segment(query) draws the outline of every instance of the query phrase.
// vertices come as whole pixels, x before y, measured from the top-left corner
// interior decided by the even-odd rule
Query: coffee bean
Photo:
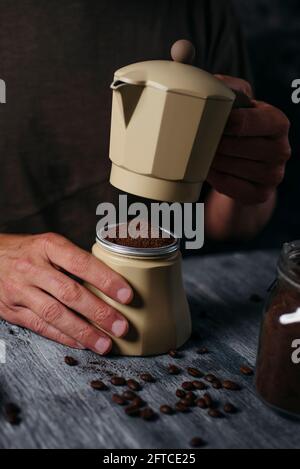
[[[93,380],[95,381],[91,381],[90,386],[94,389],[100,391],[104,391],[108,390],[108,386],[107,388],[106,384],[99,380]]]
[[[189,411],[189,407],[185,405],[182,401],[180,401],[175,404],[175,409],[179,412],[184,413],[188,413]]]
[[[214,375],[212,374],[208,374],[205,376],[205,380],[210,383],[212,383],[217,380],[219,379]]]
[[[256,303],[262,303],[263,301],[263,299],[257,294],[252,294],[249,299],[251,302]]]
[[[191,391],[195,389],[195,388],[192,382],[188,381],[187,382],[183,382],[182,384],[182,388],[187,391]]]
[[[240,385],[230,380],[225,380],[223,383],[223,388],[227,390],[235,391],[239,391],[241,389]]]
[[[171,406],[167,405],[163,405],[161,406],[160,407],[160,412],[167,415],[171,415],[174,414],[174,410]]]
[[[194,448],[199,448],[205,446],[205,441],[198,437],[193,438],[190,442],[190,446]]]
[[[141,414],[141,409],[138,407],[131,404],[125,408],[125,412],[128,416],[133,417],[139,417]]]
[[[174,365],[169,365],[168,370],[169,374],[173,375],[177,375],[181,373],[181,369]]]
[[[117,376],[113,376],[110,381],[111,381],[111,385],[112,384],[115,386],[124,386],[126,384],[126,380],[122,377]]]
[[[77,366],[79,363],[76,359],[70,356],[66,356],[64,359],[65,362],[68,366],[73,367]]]
[[[117,394],[113,394],[112,397],[112,401],[117,404],[121,406],[123,406],[127,404],[127,402],[124,398],[123,396]]]
[[[212,384],[212,386],[213,388],[218,390],[222,388],[222,384],[220,380],[215,380]]]
[[[209,353],[209,350],[205,347],[203,347],[199,349],[195,352],[200,355],[204,355]]]
[[[237,408],[232,404],[230,403],[226,403],[224,406],[224,412],[229,414],[233,414],[237,412]]]
[[[207,409],[207,407],[208,407],[205,399],[204,398],[200,398],[196,400],[196,406],[202,409]]]
[[[170,356],[175,359],[178,359],[182,357],[182,355],[176,350],[170,350],[169,352],[169,356]]]
[[[132,401],[138,397],[137,394],[132,391],[128,390],[127,390],[123,392],[122,395],[123,398],[129,401]]]
[[[204,375],[201,371],[196,368],[191,367],[187,368],[187,370],[188,374],[194,377],[202,378]]]
[[[140,397],[136,397],[132,402],[132,406],[133,405],[140,408],[144,407],[146,404],[146,402],[142,399]]]
[[[177,389],[176,394],[177,397],[181,399],[185,397],[186,395],[185,391],[184,391],[181,389]]]
[[[223,416],[223,415],[219,410],[215,409],[211,409],[208,411],[208,415],[213,418],[222,418]]]
[[[243,375],[248,376],[252,376],[254,374],[253,370],[249,367],[245,365],[240,367],[240,371]]]
[[[213,402],[212,398],[209,393],[205,393],[207,394],[204,394],[203,398],[208,408],[211,408],[213,406]]]
[[[200,381],[195,380],[194,382],[193,380],[193,385],[195,389],[200,390],[206,390],[207,388],[206,384]]]
[[[140,378],[144,381],[148,383],[155,383],[156,381],[156,379],[149,373],[144,373],[140,375]]]
[[[19,406],[13,403],[7,403],[4,407],[4,416],[6,420],[6,421],[12,425],[18,425],[21,423],[21,419],[20,414],[21,414],[21,410]]]
[[[197,404],[195,404],[195,400],[193,399],[192,399],[185,398],[180,401],[184,406],[189,407],[193,407]]]
[[[150,408],[146,408],[142,410],[140,416],[141,414],[142,419],[148,421],[153,421],[157,419],[158,417],[156,413]]]
[[[127,381],[127,386],[133,391],[139,391],[141,390],[141,386],[136,380],[132,379],[131,379]]]
[[[195,401],[196,399],[196,395],[191,391],[187,392],[187,393],[185,397],[187,399],[193,400]]]

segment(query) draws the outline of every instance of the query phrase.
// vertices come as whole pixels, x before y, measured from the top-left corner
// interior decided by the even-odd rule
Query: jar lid
[[[169,237],[161,239],[167,239],[171,238],[170,243],[164,245],[159,247],[137,247],[118,244],[114,242],[107,237],[109,231],[113,229],[119,228],[123,225],[124,227],[128,224],[122,224],[120,225],[112,225],[105,227],[98,231],[96,241],[101,247],[108,251],[118,254],[131,257],[146,258],[159,258],[171,255],[179,250],[180,244],[179,239],[165,229],[159,228],[159,233],[165,233]]]
[[[282,250],[279,260],[278,265],[278,272],[287,282],[291,283],[298,288],[300,288],[300,240],[289,243],[285,243]]]

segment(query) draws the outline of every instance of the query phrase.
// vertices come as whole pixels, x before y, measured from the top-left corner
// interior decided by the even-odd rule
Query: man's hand
[[[28,236],[0,235],[0,317],[11,323],[28,328],[41,335],[74,348],[86,348],[103,355],[110,351],[112,344],[111,338],[92,325],[87,321],[92,321],[104,330],[116,337],[123,337],[128,332],[128,324],[125,318],[113,308],[94,295],[84,287],[63,272],[66,272],[88,282],[111,298],[123,304],[127,304],[131,301],[133,293],[126,281],[90,254],[80,249],[64,238],[52,233],[38,236]]]
[[[268,104],[253,100],[253,108],[233,109],[208,177],[208,181],[216,191],[229,197],[245,205],[262,204],[273,197],[277,187],[282,181],[284,177],[286,163],[290,157],[291,151],[288,138],[290,123],[286,116],[278,109]],[[224,83],[233,89],[241,91],[246,94],[252,99],[252,89],[248,82],[235,78],[217,75]]]

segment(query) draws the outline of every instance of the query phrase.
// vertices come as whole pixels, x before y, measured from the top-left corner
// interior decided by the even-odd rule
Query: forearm
[[[205,226],[206,236],[216,241],[247,240],[254,238],[266,225],[269,221],[275,209],[277,197],[275,190],[271,197],[264,203],[256,205],[245,205],[225,195],[221,194],[214,190],[212,190],[207,199],[205,209]]]

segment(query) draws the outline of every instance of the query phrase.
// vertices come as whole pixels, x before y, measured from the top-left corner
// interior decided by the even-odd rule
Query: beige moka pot
[[[235,99],[236,95],[219,80],[208,73],[190,65],[169,61],[149,61],[126,66],[116,72],[111,87],[113,91],[112,118],[110,148],[110,158],[112,162],[110,181],[112,185],[126,192],[151,199],[169,202],[193,202],[198,201],[203,183],[206,179]]]

